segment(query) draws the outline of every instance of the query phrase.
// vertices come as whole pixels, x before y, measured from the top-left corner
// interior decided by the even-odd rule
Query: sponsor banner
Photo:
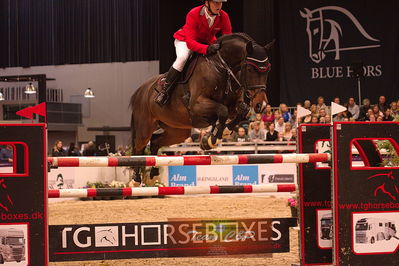
[[[197,175],[196,170],[196,166],[169,166],[168,169],[168,185],[171,186],[196,186],[197,184],[196,179]]]
[[[341,1],[326,1],[305,0],[301,1],[281,1],[278,7],[279,27],[280,36],[279,43],[281,52],[280,69],[280,80],[281,86],[280,101],[292,105],[309,98],[313,103],[319,95],[325,96],[327,102],[338,95],[343,99],[356,96],[355,100],[359,104],[357,94],[358,85],[356,79],[358,75],[365,76],[361,80],[362,97],[369,98],[373,103],[381,95],[385,95],[389,99],[397,99],[399,95],[397,75],[399,68],[395,62],[399,62],[399,54],[397,54],[399,25],[397,17],[397,2],[393,1],[389,2],[369,1],[366,6],[364,0]]]
[[[51,169],[51,170],[48,174],[48,189],[71,189],[76,188],[75,185],[75,168],[63,167],[65,168]]]
[[[187,220],[173,220],[166,222],[105,224],[71,225],[53,225],[49,226],[50,234],[50,261],[101,260],[152,257],[219,256],[239,254],[247,254],[289,252],[289,227],[296,226],[296,218],[268,218],[264,219],[221,219],[199,220],[195,219]]]
[[[333,185],[334,190],[333,197],[334,225],[334,252],[334,258],[338,265],[399,265],[399,244],[397,231],[399,220],[399,191],[398,187],[399,169],[394,161],[384,166],[380,164],[382,159],[380,152],[375,146],[375,140],[389,140],[398,155],[399,131],[399,122],[386,122],[384,123],[335,123],[333,132],[334,136]],[[356,146],[365,164],[364,166],[355,166],[350,159],[352,154],[352,144]]]
[[[332,237],[333,233],[331,209],[331,169],[326,165],[321,165],[317,163],[305,163],[299,165],[299,185],[300,193],[299,197],[300,201],[300,223],[302,235],[301,240],[301,265],[332,264]],[[330,125],[326,124],[322,125],[301,125],[298,130],[299,153],[311,153],[316,152],[323,153],[328,151],[330,135]]]
[[[231,185],[232,183],[232,166],[228,165],[221,165],[219,166],[197,166],[197,185],[199,186],[222,185]]]
[[[258,166],[259,172],[259,183],[261,184],[274,183],[296,183],[297,175],[297,173],[296,164],[290,163],[284,163],[280,164],[263,164]]]
[[[258,166],[256,165],[236,165],[231,167],[233,167],[233,185],[254,185],[258,184]]]
[[[14,147],[13,152],[13,166],[5,173],[0,173],[0,264],[13,265],[48,265],[48,245],[47,241],[48,237],[47,214],[47,177],[46,124],[20,124],[4,125],[0,125],[0,135],[1,145],[10,145]]]

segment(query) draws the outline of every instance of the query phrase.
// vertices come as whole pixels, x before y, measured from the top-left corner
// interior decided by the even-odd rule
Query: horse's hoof
[[[211,135],[205,135],[202,139],[200,144],[200,148],[204,150],[210,150],[216,148],[219,143],[221,143],[221,140],[216,138],[215,136]]]
[[[212,149],[217,147],[218,145],[219,144],[220,144],[222,140],[220,139],[218,139],[214,136],[212,135],[208,137],[208,144]]]
[[[152,167],[150,171],[150,179],[153,179],[153,177],[161,175],[160,174],[160,172],[158,167]]]

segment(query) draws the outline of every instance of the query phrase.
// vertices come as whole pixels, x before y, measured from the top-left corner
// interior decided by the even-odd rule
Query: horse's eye
[[[317,35],[315,34],[319,33],[319,28],[315,28],[314,30],[313,28],[313,35]]]

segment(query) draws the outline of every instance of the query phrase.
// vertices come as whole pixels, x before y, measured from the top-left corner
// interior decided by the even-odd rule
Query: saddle
[[[187,61],[179,79],[173,86],[176,86],[176,84],[187,84],[193,73],[198,60],[198,59],[201,55],[197,53],[192,53],[192,54]],[[183,86],[184,90],[183,91],[184,94],[182,100],[183,104],[188,108],[189,101],[190,97],[190,93],[188,87],[189,86]],[[167,73],[164,73],[158,78],[157,85],[154,89],[158,92],[162,89],[161,87],[161,83],[162,79],[166,76]],[[171,94],[173,94],[173,88],[171,88],[172,90]]]

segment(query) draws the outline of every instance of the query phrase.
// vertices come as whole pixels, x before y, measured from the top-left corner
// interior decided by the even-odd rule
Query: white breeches
[[[174,42],[176,50],[176,55],[177,57],[175,61],[172,66],[175,69],[180,72],[182,72],[185,65],[185,64],[192,53],[192,52],[187,46],[186,42],[175,39],[175,42]]]

